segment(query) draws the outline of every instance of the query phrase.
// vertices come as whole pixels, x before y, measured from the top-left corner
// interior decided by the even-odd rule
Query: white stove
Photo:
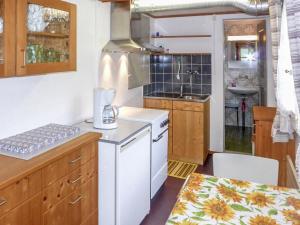
[[[142,122],[151,123],[152,127],[151,156],[151,198],[153,198],[157,192],[167,179],[168,169],[168,125],[169,121],[168,116],[169,112],[164,110],[158,110],[141,108],[131,107],[121,107],[120,110],[119,118],[127,120],[137,121]]]

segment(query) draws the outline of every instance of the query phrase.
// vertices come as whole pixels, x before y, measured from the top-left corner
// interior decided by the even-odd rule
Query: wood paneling
[[[60,224],[69,225],[79,225],[89,219],[91,221],[98,221],[94,214],[98,207],[98,176],[97,172],[98,166],[98,157],[97,144],[101,135],[94,133],[87,133],[73,140],[42,155],[27,161],[8,157],[0,156],[0,165],[8,166],[13,165],[11,171],[5,170],[0,170],[0,225],[56,225]],[[10,177],[6,181],[5,177]]]
[[[273,120],[275,116],[276,112],[276,108],[266,107],[253,107],[254,117],[254,136],[253,140],[255,141],[255,155],[258,156],[275,159],[279,161],[279,186],[286,186],[286,172],[287,164],[286,158],[289,154],[293,161],[295,160],[295,141],[291,140],[287,143],[273,143],[271,135]]]
[[[41,206],[41,195],[39,192],[39,194],[35,196],[31,199],[27,201],[24,203],[19,204],[16,208],[12,210],[2,217],[0,217],[0,224],[3,225],[40,225],[42,224],[41,217],[41,210],[40,212]]]
[[[0,200],[2,203],[0,207],[0,217],[9,211],[17,206],[24,201],[28,199],[41,191],[41,173],[42,172],[38,171],[30,175],[20,180],[19,180],[3,189],[0,190]]]
[[[174,101],[173,104],[173,110],[177,110],[192,111],[196,111],[203,112],[204,110],[204,105],[205,104],[196,102],[182,101]]]

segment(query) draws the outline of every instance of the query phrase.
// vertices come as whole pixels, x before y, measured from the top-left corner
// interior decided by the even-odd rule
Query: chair
[[[273,185],[278,185],[278,179],[279,163],[277,160],[260,157],[253,156],[249,155],[236,154],[222,153],[214,153],[213,156],[213,169],[214,175],[218,177],[229,178],[248,181],[253,182],[264,184]]]

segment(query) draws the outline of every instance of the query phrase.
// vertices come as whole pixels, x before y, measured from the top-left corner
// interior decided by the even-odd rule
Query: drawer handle
[[[68,203],[71,205],[74,205],[80,201],[81,201],[83,197],[81,196],[83,195],[79,195],[77,199]]]
[[[1,206],[7,203],[7,202],[4,198],[0,198],[0,206]]]
[[[81,160],[81,156],[79,156],[79,157],[69,162],[71,164],[73,164]]]
[[[81,176],[78,177],[78,178],[72,181],[71,182],[70,180],[71,184],[73,184],[79,181],[80,179],[81,181]]]

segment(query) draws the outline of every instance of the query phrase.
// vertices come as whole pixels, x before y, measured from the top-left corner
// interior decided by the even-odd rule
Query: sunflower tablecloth
[[[175,206],[166,224],[169,225],[217,225],[277,225],[281,224],[286,225],[300,225],[300,190],[279,187],[259,184],[250,182],[221,178],[194,173],[190,175],[185,185],[181,191]]]

